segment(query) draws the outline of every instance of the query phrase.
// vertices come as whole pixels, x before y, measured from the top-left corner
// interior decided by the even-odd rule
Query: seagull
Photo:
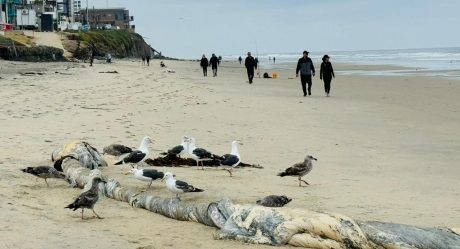
[[[161,179],[164,177],[164,173],[162,172],[160,172],[154,169],[138,169],[132,168],[129,173],[132,173],[136,179],[143,181],[147,181],[151,183],[148,186],[148,188],[150,188],[152,184],[152,182],[156,180]]]
[[[241,161],[241,157],[239,153],[238,146],[238,144],[242,145],[242,143],[240,141],[236,140],[231,143],[231,150],[230,154],[226,154],[222,156],[224,160],[222,161],[221,162],[221,166],[225,168],[224,169],[228,171],[230,175],[230,177],[232,176],[232,172],[233,168],[239,165]]]
[[[317,159],[310,155],[307,155],[302,163],[297,163],[295,164],[291,167],[287,168],[284,172],[281,172],[277,175],[282,177],[287,176],[291,176],[298,177],[299,185],[300,187],[302,181],[308,185],[310,184],[302,179],[300,179],[311,171],[313,167],[312,160],[318,161],[317,160]]]
[[[180,157],[187,153],[188,153],[188,144],[187,140],[189,139],[188,137],[184,135],[181,139],[181,144],[174,147],[168,150],[167,152],[161,154],[164,155],[172,155]]]
[[[166,186],[169,191],[176,194],[176,198],[180,200],[179,194],[186,192],[203,192],[204,190],[197,188],[194,187],[183,181],[176,180],[174,179],[174,175],[170,172],[165,172],[163,180],[167,181],[166,182]]]
[[[78,210],[76,209],[81,208],[81,217],[83,220],[83,213],[85,208],[90,209],[91,209],[98,219],[104,219],[98,215],[94,210],[94,206],[97,201],[98,201],[99,197],[98,192],[99,188],[99,184],[100,182],[107,183],[99,177],[94,177],[96,178],[93,178],[91,187],[89,190],[82,193],[77,197],[73,203],[65,207],[66,208],[73,209],[73,211]]]
[[[68,179],[64,173],[60,172],[54,168],[49,166],[38,166],[36,167],[28,167],[24,169],[21,169],[21,171],[34,175],[40,178],[43,178],[48,187],[49,187],[47,180],[49,178],[65,179],[70,183]]]
[[[130,163],[138,165],[138,163],[142,162],[147,159],[149,153],[148,146],[151,142],[152,144],[152,139],[147,136],[142,139],[142,140],[140,145],[138,149],[133,151],[125,157],[120,161],[116,163],[115,164],[115,165],[119,165],[127,163]]]
[[[197,169],[201,161],[202,170],[204,170],[204,166],[203,161],[207,161],[212,160],[212,154],[206,150],[202,148],[197,148],[196,146],[196,142],[195,138],[191,138],[187,140],[188,142],[188,152],[196,162],[197,164]]]
[[[103,154],[106,154],[116,156],[120,156],[127,153],[131,153],[133,151],[131,148],[124,145],[118,144],[112,144],[103,148]]]
[[[269,195],[260,200],[257,200],[256,203],[263,206],[268,207],[282,207],[291,201],[293,200],[285,196]]]

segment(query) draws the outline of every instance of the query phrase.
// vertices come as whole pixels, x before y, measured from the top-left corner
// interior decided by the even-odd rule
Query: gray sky
[[[219,55],[230,55],[243,54],[248,51],[255,51],[257,46],[259,53],[273,53],[300,52],[306,49],[312,51],[370,50],[377,49],[452,47],[460,47],[460,14],[460,0],[288,0],[138,0],[89,0],[90,7],[117,7],[127,7],[135,19],[136,31],[145,37],[148,43],[168,56],[184,58],[200,58],[203,53],[215,53]],[[82,5],[86,7],[86,1],[82,0]]]

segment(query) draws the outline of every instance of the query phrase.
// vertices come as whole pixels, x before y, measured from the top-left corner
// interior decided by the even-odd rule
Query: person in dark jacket
[[[206,54],[203,54],[200,64],[200,65],[203,69],[203,73],[206,78],[207,76],[207,68],[209,64],[208,60],[205,55]]]
[[[90,64],[91,68],[93,65],[95,53],[95,49],[92,47],[90,47],[89,54]]]
[[[246,66],[249,82],[249,84],[252,84],[254,76],[254,71],[256,67],[256,63],[254,57],[252,57],[250,52],[248,52],[245,61],[245,68]]]
[[[146,60],[147,66],[149,66],[150,61],[151,57],[150,54],[147,54],[145,58]]]
[[[209,61],[211,68],[212,66],[213,73],[213,77],[216,77],[217,75],[217,69],[219,64],[219,60],[217,56],[213,53],[212,56]]]
[[[238,60],[241,65],[242,62],[242,58],[243,57],[239,56]]]
[[[315,70],[314,65],[312,61],[308,56],[309,52],[308,51],[304,51],[303,53],[303,57],[298,60],[296,71],[296,77],[298,77],[300,71],[301,83],[304,95],[304,97],[307,96],[306,85],[308,82],[308,95],[311,95],[312,77],[313,76],[315,76]]]
[[[329,97],[332,78],[334,77],[335,79],[335,76],[332,65],[329,61],[329,57],[328,55],[324,55],[322,59],[323,61],[321,65],[320,72],[320,80],[321,78],[324,82],[324,85],[326,96]]]

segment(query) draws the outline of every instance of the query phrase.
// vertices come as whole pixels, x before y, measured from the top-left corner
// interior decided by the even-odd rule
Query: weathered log
[[[176,156],[171,154],[168,154],[163,157],[158,157],[154,159],[148,159],[144,162],[151,166],[171,167],[192,166],[196,166],[196,162],[194,159],[188,158],[180,158]],[[220,157],[215,155],[214,155],[212,159],[212,160],[203,161],[203,165],[210,167],[216,167],[220,166],[220,161],[224,159]],[[241,162],[238,166],[239,167],[246,167],[257,168],[262,169],[263,167],[259,165],[249,164]]]
[[[143,208],[156,213],[178,220],[193,221],[220,229],[215,238],[220,239],[233,239],[251,243],[278,245],[287,244],[300,247],[321,249],[332,248],[385,248],[456,249],[460,249],[460,236],[446,229],[430,228],[424,228],[390,223],[372,222],[356,222],[350,218],[339,214],[316,212],[304,209],[270,208],[254,205],[238,205],[233,203],[228,199],[206,205],[156,197],[149,193],[141,192],[133,188],[123,187],[116,179],[111,179],[105,184],[101,184],[101,194],[113,199],[126,202],[135,207]],[[102,175],[99,169],[90,170],[79,161],[72,158],[65,158],[62,163],[62,167],[66,175],[77,183],[77,186],[82,187],[94,177]],[[68,152],[78,156],[82,152],[81,147],[75,146],[78,150]],[[86,147],[89,151],[91,147]]]
[[[106,167],[108,164],[101,155],[96,149],[86,142],[82,141],[73,141],[66,144],[61,148],[59,148],[52,152],[51,158],[53,162],[70,155],[78,159],[86,168],[91,169],[96,169],[100,167]]]

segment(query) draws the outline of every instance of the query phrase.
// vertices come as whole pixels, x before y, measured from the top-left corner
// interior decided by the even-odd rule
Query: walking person
[[[243,57],[239,56],[238,60],[241,65],[242,62],[242,58]]]
[[[276,58],[274,56],[273,59],[273,63],[275,63]]]
[[[322,62],[320,70],[320,80],[321,78],[324,82],[324,85],[326,97],[330,97],[330,90],[332,78],[335,78],[335,76],[332,65],[329,60],[330,57],[328,55],[324,55],[322,59],[323,62]]]
[[[89,51],[90,63],[90,67],[94,66],[93,65],[95,53],[95,51],[93,47],[91,47]]]
[[[254,76],[254,71],[256,67],[256,63],[254,57],[252,57],[250,52],[248,52],[245,61],[245,66],[247,70],[248,80],[249,78],[249,84],[252,84]]]
[[[298,61],[296,71],[296,77],[298,77],[300,71],[301,82],[302,88],[304,95],[304,97],[307,96],[307,92],[306,85],[308,82],[308,95],[311,95],[312,77],[313,76],[315,76],[315,69],[312,61],[308,56],[309,52],[304,50],[303,54],[303,58],[302,56]]]
[[[219,64],[219,60],[217,56],[213,53],[212,56],[209,61],[211,68],[212,66],[213,73],[213,77],[216,77],[217,75],[217,69]]]
[[[209,64],[208,60],[205,55],[204,53],[202,56],[202,58],[200,64],[200,65],[203,69],[203,73],[204,77],[207,77],[207,68]]]
[[[146,60],[145,56],[141,56],[142,61],[142,65],[145,66],[145,58]]]
[[[145,58],[146,60],[147,66],[149,66],[150,58],[150,54],[147,54]]]

